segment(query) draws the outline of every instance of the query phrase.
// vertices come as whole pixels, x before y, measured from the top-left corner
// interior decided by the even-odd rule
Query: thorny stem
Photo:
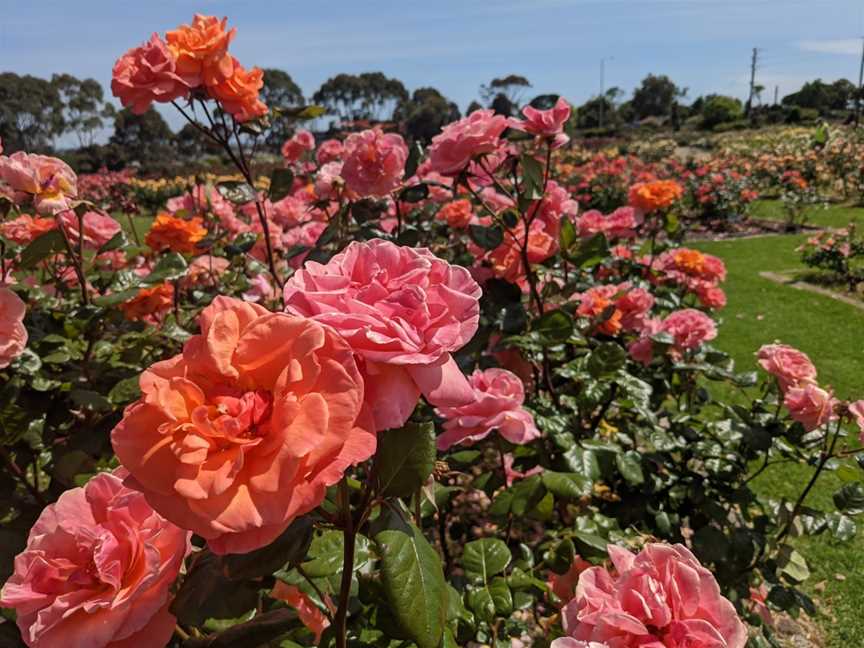
[[[776,539],[779,544],[790,532],[795,520],[799,513],[807,496],[815,485],[825,466],[832,457],[836,443],[840,435],[842,418],[839,419],[834,433],[827,450],[823,449],[819,462],[810,480],[798,498],[793,508],[788,521],[783,529]]]
[[[79,282],[82,297],[82,301],[86,306],[89,302],[89,296],[87,292],[86,279],[82,266],[83,262],[83,257],[77,257],[68,238],[64,223],[58,218],[58,228],[64,241],[64,245],[72,262],[72,265]],[[80,216],[79,219],[79,247],[83,241],[83,231]]]
[[[353,576],[356,536],[350,504],[350,495],[345,478],[339,483],[339,495],[341,502],[344,528],[342,576],[340,585],[339,602],[334,621],[337,648],[348,648],[347,637],[347,615],[350,592],[351,580]]]

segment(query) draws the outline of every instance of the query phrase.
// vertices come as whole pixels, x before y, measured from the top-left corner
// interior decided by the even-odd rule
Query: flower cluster
[[[196,14],[191,24],[182,25],[175,30],[167,32],[164,40],[155,32],[147,42],[126,52],[114,65],[111,85],[113,94],[137,115],[146,112],[154,102],[168,103],[198,92],[220,103],[222,108],[240,122],[251,120],[267,113],[267,106],[259,99],[259,92],[263,85],[263,71],[258,68],[247,70],[227,51],[237,29],[226,30],[227,19]]]

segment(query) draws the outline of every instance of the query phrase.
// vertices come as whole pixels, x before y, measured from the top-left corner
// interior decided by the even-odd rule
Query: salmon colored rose
[[[629,204],[645,213],[666,209],[676,202],[683,194],[683,189],[680,184],[672,180],[661,180],[651,182],[639,183],[631,187],[628,194]]]
[[[197,257],[190,262],[188,271],[181,281],[181,285],[185,288],[190,288],[200,286],[209,286],[213,287],[219,285],[220,278],[230,265],[229,260],[221,257],[216,257],[209,255],[203,255]]]
[[[607,548],[615,570],[611,572],[602,567],[591,567],[580,574],[574,598],[562,610],[563,625],[569,639],[557,639],[552,644],[552,648],[567,648],[599,642],[602,646],[660,648],[744,648],[748,638],[747,630],[739,618],[732,603],[723,596],[713,575],[683,545],[647,544],[637,556],[625,549],[612,545]]]
[[[471,444],[486,437],[496,429],[502,437],[514,444],[525,444],[539,437],[541,432],[536,428],[532,414],[522,407],[525,395],[522,381],[515,374],[503,369],[491,368],[484,371],[477,370],[468,378],[474,393],[473,401],[465,405],[454,407],[441,407],[436,410],[439,416],[445,419],[444,431],[437,439],[436,446],[443,451],[456,444]]]
[[[202,218],[196,217],[186,220],[171,215],[167,213],[162,213],[157,215],[145,239],[145,243],[153,250],[157,252],[166,250],[186,254],[193,254],[197,251],[196,244],[207,236],[207,231],[202,225]]]
[[[206,539],[211,550],[218,554],[248,552],[272,542],[295,518],[316,508],[324,499],[327,487],[339,481],[347,467],[370,458],[377,446],[370,419],[363,409],[364,386],[350,346],[331,329],[308,319],[270,312],[259,305],[219,296],[200,315],[201,333],[187,340],[181,355],[152,365],[140,378],[142,398],[128,407],[111,436],[115,453],[131,474],[127,484],[143,492],[151,505],[168,519]]]
[[[20,151],[8,156],[0,156],[0,181],[8,186],[16,203],[20,204],[32,200],[34,207],[39,214],[53,215],[58,212],[69,209],[72,205],[72,200],[77,197],[77,176],[67,164],[57,158]]]
[[[236,121],[241,122],[247,121],[267,114],[269,108],[259,99],[259,92],[263,86],[263,71],[257,67],[247,71],[236,59],[230,57],[232,64],[231,73],[216,83],[207,86],[209,94],[216,100],[220,102],[224,110],[232,115]]]
[[[501,143],[500,136],[507,127],[508,117],[497,115],[491,110],[477,110],[461,120],[449,124],[443,128],[441,133],[433,137],[429,152],[429,163],[428,170],[447,176],[455,176],[463,172],[475,157],[495,152]]]
[[[121,226],[115,219],[108,215],[93,211],[88,211],[80,218],[83,224],[84,238],[83,243],[86,248],[97,249],[104,245],[121,231]],[[72,210],[67,210],[60,215],[59,219],[71,242],[77,245],[80,236],[78,216]]]
[[[113,95],[117,97],[123,106],[129,108],[136,114],[143,114],[149,109],[153,102],[166,103],[187,95],[189,91],[189,87],[176,72],[176,60],[164,41],[154,32],[149,41],[138,47],[129,50],[117,60],[113,68],[111,87]]]
[[[815,383],[817,376],[817,369],[806,354],[788,345],[776,344],[762,345],[757,354],[758,363],[764,370],[776,378],[782,391],[786,391],[792,387],[801,386],[807,383]]]
[[[286,162],[293,163],[299,161],[304,154],[315,149],[315,139],[311,132],[307,130],[301,129],[283,143],[281,150],[282,155]]]
[[[9,240],[19,245],[27,245],[35,239],[56,227],[56,220],[52,218],[35,218],[27,214],[23,214],[16,218],[3,222],[0,226],[0,235]]]
[[[366,386],[366,396],[378,430],[401,427],[411,415],[422,393],[431,404],[438,406],[460,406],[472,401],[475,393],[450,355],[471,340],[478,327],[480,288],[465,268],[451,265],[426,249],[403,247],[381,240],[354,242],[324,265],[310,261],[285,283],[284,295],[287,312],[312,318],[330,326],[344,337],[361,360]]]
[[[166,32],[167,44],[176,62],[176,73],[192,89],[204,84],[213,85],[232,75],[233,66],[231,58],[227,53],[228,47],[236,32],[236,27],[226,31],[227,17],[220,21],[217,17],[195,14],[191,25],[182,25],[175,30]]]
[[[467,227],[474,216],[472,206],[470,201],[466,199],[459,199],[446,204],[437,212],[436,217],[439,220],[445,221],[452,229],[463,229]]]
[[[830,392],[811,383],[801,383],[800,386],[791,387],[786,390],[783,402],[793,419],[801,423],[808,432],[837,419],[835,408],[839,403]]]
[[[26,312],[25,304],[13,291],[0,285],[0,369],[7,367],[11,362],[22,354],[28,340],[28,333],[23,323]]]
[[[175,290],[173,284],[165,283],[147,288],[141,288],[134,297],[120,304],[120,308],[126,318],[131,321],[145,321],[152,324],[160,322],[162,318],[173,306]]]
[[[380,197],[387,196],[401,184],[408,155],[408,149],[401,135],[391,133],[385,134],[379,128],[351,134],[346,140],[344,146],[344,162],[341,172],[348,189],[356,193],[360,197]]]
[[[556,607],[562,607],[574,598],[579,578],[583,572],[592,567],[592,564],[584,560],[578,555],[576,555],[573,562],[567,572],[563,574],[558,574],[554,572],[550,572],[547,582],[550,591],[557,597],[558,601]]]
[[[31,530],[25,550],[15,558],[14,572],[2,589],[0,606],[16,609],[18,626],[25,643],[32,648],[55,648],[59,646],[74,646],[78,648],[163,648],[172,636],[177,621],[168,610],[171,588],[190,549],[190,534],[169,522],[151,508],[142,494],[124,486],[122,469],[114,473],[102,473],[94,477],[84,486],[67,491],[54,503],[45,508]]]
[[[529,105],[522,109],[524,120],[510,118],[509,123],[510,127],[533,135],[551,140],[554,149],[564,145],[569,141],[569,137],[563,133],[563,127],[569,119],[571,114],[571,107],[563,97],[559,97],[552,109],[544,110],[539,110]]]

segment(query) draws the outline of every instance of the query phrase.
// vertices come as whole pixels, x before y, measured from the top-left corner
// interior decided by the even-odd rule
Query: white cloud
[[[856,39],[834,39],[832,40],[807,40],[798,42],[798,49],[805,51],[829,54],[846,55],[860,55],[862,46],[860,40]]]

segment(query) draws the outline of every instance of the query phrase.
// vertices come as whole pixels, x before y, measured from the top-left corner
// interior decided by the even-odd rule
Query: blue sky
[[[308,96],[327,78],[339,72],[381,71],[402,80],[406,87],[434,86],[464,109],[478,94],[478,86],[494,77],[516,72],[532,81],[531,94],[557,92],[577,104],[599,92],[601,57],[614,57],[606,63],[606,83],[630,91],[648,73],[664,73],[689,90],[690,100],[707,91],[746,97],[752,46],[761,48],[757,80],[767,87],[766,99],[778,84],[781,96],[797,89],[803,81],[819,77],[828,80],[844,77],[856,80],[864,25],[864,2],[849,0],[435,0],[425,1],[331,0],[305,1],[157,0],[1,0],[0,5],[0,69],[43,76],[62,71],[99,80],[107,87],[113,62],[125,50],[145,40],[152,31],[163,32],[189,20],[195,11],[227,17],[239,29],[231,50],[246,66],[279,67],[289,72]],[[169,106],[165,113],[172,125],[179,125]]]

